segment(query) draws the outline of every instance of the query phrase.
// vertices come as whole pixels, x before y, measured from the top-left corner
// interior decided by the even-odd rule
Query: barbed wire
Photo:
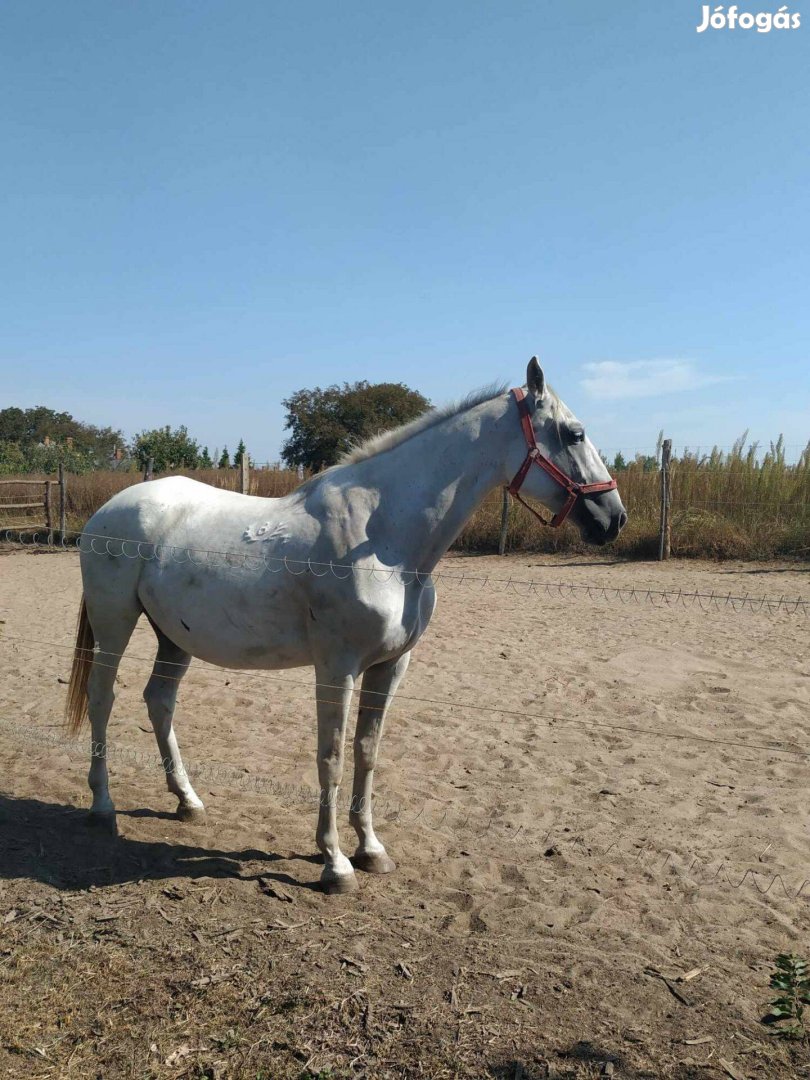
[[[778,881],[787,900],[798,900],[805,888],[810,886],[810,878],[805,877],[797,888],[788,887],[781,873],[768,873],[747,867],[736,882],[732,880],[725,861],[721,861],[707,883],[724,880],[726,884],[738,891],[748,881],[754,886],[760,895],[768,895]],[[662,873],[673,861],[675,855],[669,851],[657,871],[644,867],[655,876]],[[653,848],[644,844],[633,859],[643,865],[645,858]],[[614,841],[600,853],[603,860],[614,849],[621,853],[620,841]],[[695,855],[689,864],[686,873],[691,874],[696,864],[705,861]],[[759,878],[766,878],[766,886],[760,887]]]
[[[256,574],[287,572],[294,576],[333,577],[341,582],[362,573],[372,575],[372,580],[384,584],[393,581],[404,586],[416,584],[429,590],[439,583],[451,588],[476,585],[480,590],[493,589],[523,597],[540,594],[568,599],[584,596],[589,599],[634,604],[649,603],[659,608],[698,607],[703,611],[716,610],[771,614],[810,615],[810,601],[800,597],[760,597],[727,593],[659,589],[640,586],[623,587],[571,582],[550,582],[467,572],[404,570],[396,567],[374,566],[296,558],[154,543],[141,540],[83,532],[74,538],[57,538],[47,532],[24,538],[22,530],[0,530],[0,542],[17,543],[23,548],[31,546],[70,549],[118,558],[141,559],[148,562],[166,559],[181,564],[206,565],[213,555],[231,569],[250,570]],[[120,550],[113,550],[109,544],[120,545]]]
[[[806,888],[810,888],[810,877],[805,877],[796,889],[787,885],[782,874],[746,868],[735,882],[731,879],[726,858],[721,858],[715,870],[711,873],[711,862],[699,856],[687,854],[681,857],[685,866],[684,874],[692,875],[697,865],[702,864],[697,873],[702,873],[705,868],[709,880],[697,883],[703,885],[723,881],[736,890],[741,889],[746,882],[750,882],[761,896],[768,895],[778,882],[786,899],[797,900]],[[677,873],[677,854],[671,850],[663,851],[645,840],[640,844],[630,841],[631,846],[638,850],[623,851],[623,845],[627,838],[622,836],[602,848],[593,842],[586,846],[586,852],[589,857],[595,847],[598,859],[604,861],[612,851],[639,864],[654,877],[660,876],[669,867]],[[542,842],[547,855],[559,854],[563,845],[585,844],[585,839],[569,827],[561,830],[556,822],[546,833]],[[657,860],[663,855],[663,861],[657,866],[650,866],[651,859]],[[760,860],[771,847],[770,842],[760,854]],[[758,881],[762,878],[767,879],[763,888]]]
[[[618,724],[605,721],[563,716],[533,710],[504,708],[496,705],[433,698],[409,694],[398,691],[394,697],[391,707],[401,719],[404,715],[397,703],[405,701],[421,705],[498,714],[511,720],[520,719],[525,721],[567,724],[571,726],[674,741],[698,743],[709,746],[720,746],[732,749],[780,754],[805,761],[810,760],[810,753],[781,745],[753,743],[744,740],[722,739],[685,732],[664,731],[634,725]],[[384,692],[364,690],[359,682],[350,689],[342,685],[294,678],[263,671],[250,671],[207,665],[211,670],[263,681],[271,681],[297,688],[302,686],[315,691],[315,704],[344,705],[343,698],[332,699],[319,696],[324,691],[388,698]],[[49,647],[77,655],[88,654],[98,666],[118,671],[118,664],[109,664],[99,659],[99,654],[119,661],[154,664],[153,658],[111,652],[97,647],[93,650],[76,648],[72,645],[4,633],[0,638],[0,644],[11,642]],[[186,672],[179,676],[152,672],[151,676],[169,681],[182,682]],[[183,663],[160,660],[162,667],[186,667]],[[384,704],[379,706],[363,704],[368,711],[384,711]],[[460,672],[468,676],[474,673]]]

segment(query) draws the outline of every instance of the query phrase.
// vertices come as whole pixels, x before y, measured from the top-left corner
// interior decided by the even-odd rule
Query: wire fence
[[[204,565],[211,561],[257,574],[285,572],[297,576],[331,577],[344,582],[361,575],[371,575],[377,583],[434,588],[439,584],[455,590],[497,591],[524,597],[542,593],[563,598],[585,598],[668,607],[677,606],[712,610],[743,611],[807,616],[810,603],[800,597],[793,598],[660,590],[636,587],[624,588],[573,582],[545,581],[477,573],[443,571],[429,574],[416,570],[278,558],[219,549],[206,549],[151,544],[134,539],[85,533],[80,537],[49,542],[47,537],[36,538],[41,549],[66,548],[116,558],[155,560]],[[393,708],[398,715],[407,717],[398,704],[418,708],[494,713],[510,723],[518,720],[575,726],[596,735],[607,732],[664,742],[689,742],[703,746],[708,752],[720,747],[757,755],[781,755],[802,766],[810,759],[808,752],[785,744],[716,738],[697,734],[533,711],[512,709],[490,704],[399,693]],[[382,815],[403,825],[420,822],[430,829],[450,828],[481,835],[501,828],[504,840],[528,842],[527,830],[497,822],[504,808],[496,805],[487,818],[471,811],[464,817],[464,806],[447,799],[444,811],[408,802],[407,808],[380,804]],[[810,886],[810,878],[796,886],[788,885],[783,875],[749,868],[735,872],[722,860],[714,869],[696,856],[685,872],[707,883],[718,882],[739,889],[747,884],[763,895],[780,889],[786,898],[799,899]],[[187,771],[256,791],[286,796],[296,789],[302,801],[317,800],[320,793],[313,788],[285,784],[272,777],[245,777],[243,771],[217,762],[187,767]],[[306,689],[319,701],[330,704],[339,701],[331,692],[346,688],[273,673],[211,669],[252,680],[268,680]],[[652,853],[649,847],[622,849],[621,841],[612,841],[602,852],[603,859],[612,853],[636,860],[646,871],[660,875],[674,867],[676,858],[671,852]],[[0,638],[0,645],[44,647],[73,656],[73,644],[5,633]],[[106,654],[117,661],[152,665],[152,658],[125,654]],[[2,534],[0,538],[28,546],[30,536]],[[296,767],[300,762],[290,757],[289,762]],[[175,679],[173,675],[159,674],[161,678]],[[481,673],[458,672],[470,677]]]
[[[578,821],[565,824],[558,819],[549,827],[509,823],[509,809],[501,803],[482,810],[468,805],[462,796],[447,801],[435,796],[428,799],[412,793],[394,802],[374,796],[373,808],[376,819],[384,821],[387,828],[421,829],[451,836],[463,842],[493,840],[503,855],[510,847],[531,848],[545,855],[553,868],[556,855],[568,860],[583,857],[591,869],[600,864],[614,866],[617,860],[627,861],[655,880],[665,877],[667,883],[679,880],[688,887],[727,886],[739,891],[748,884],[760,896],[767,896],[774,890],[790,901],[802,900],[810,890],[810,878],[796,876],[797,885],[787,882],[788,872],[749,867],[734,870],[730,857],[714,853],[711,859],[688,850],[674,850],[671,844],[665,848],[629,835],[629,829],[608,843],[583,834]],[[274,776],[245,774],[244,770],[218,761],[191,762],[186,765],[186,772],[196,783],[223,784],[240,792],[272,797],[287,810],[319,806],[321,791],[302,782],[283,781]],[[86,757],[86,748],[53,731],[43,731],[22,722],[0,717],[0,729],[19,741],[73,757]],[[162,771],[165,765],[160,757],[135,747],[115,744],[104,748],[110,760],[141,769],[145,767]],[[760,862],[771,849],[771,843],[757,856]],[[348,805],[345,798],[336,804],[346,810]]]
[[[674,742],[690,742],[698,745],[782,755],[803,763],[810,760],[810,752],[775,742],[755,742],[706,736],[690,732],[668,731],[632,724],[619,724],[603,720],[567,716],[527,708],[519,709],[505,708],[496,704],[446,699],[406,693],[400,690],[395,696],[391,711],[404,720],[408,718],[400,703],[407,702],[415,706],[498,715],[511,722],[521,720],[530,723],[562,724],[594,733],[609,732]],[[115,653],[97,647],[93,650],[77,650],[74,645],[6,633],[0,637],[0,643],[43,646],[72,655],[91,655],[94,664],[117,671],[121,661],[149,666],[150,676],[169,681],[182,682],[186,672],[178,676],[151,671],[155,659],[128,653]],[[289,687],[304,687],[312,693],[316,704],[343,705],[347,686],[264,671],[250,671],[205,665],[211,670],[258,682],[269,682]],[[363,690],[359,682],[348,690],[351,696],[362,693],[366,699],[370,697],[387,698],[385,693]],[[186,668],[183,663],[160,660],[160,668]],[[367,711],[384,711],[385,701],[378,706],[363,704]],[[456,674],[472,677],[480,673],[460,672]],[[241,688],[229,686],[233,693],[242,692]],[[116,662],[107,663],[101,656]]]
[[[728,592],[656,588],[640,586],[611,586],[595,583],[552,581],[493,574],[445,571],[426,571],[385,566],[274,556],[241,551],[160,544],[134,539],[85,532],[74,538],[49,539],[48,535],[0,529],[0,542],[16,544],[23,548],[33,545],[47,549],[64,548],[116,558],[223,566],[255,575],[287,573],[297,577],[332,578],[342,582],[363,575],[377,583],[431,589],[441,585],[449,589],[465,589],[510,594],[523,598],[541,595],[566,599],[584,599],[628,605],[648,604],[663,608],[699,608],[703,611],[724,611],[736,613],[787,614],[806,618],[810,612],[810,601],[801,596],[757,596]]]

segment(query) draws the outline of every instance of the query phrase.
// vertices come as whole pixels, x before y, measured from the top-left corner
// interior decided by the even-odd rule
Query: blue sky
[[[662,426],[678,445],[728,444],[747,427],[761,441],[783,432],[792,447],[810,438],[810,306],[808,300],[810,153],[810,26],[765,34],[741,30],[696,32],[702,5],[690,2],[543,2],[276,3],[155,0],[62,3],[15,0],[0,11],[0,235],[5,280],[0,294],[0,406],[44,404],[127,431],[182,422],[212,450],[244,437],[256,459],[276,459],[283,434],[282,398],[302,387],[360,379],[405,381],[438,403],[495,379],[522,382],[529,355],[539,353],[549,378],[603,449],[651,447]]]

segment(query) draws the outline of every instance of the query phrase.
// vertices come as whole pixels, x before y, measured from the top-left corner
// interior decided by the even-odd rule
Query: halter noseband
[[[542,524],[555,528],[561,526],[569,515],[580,497],[589,494],[609,491],[617,488],[617,482],[614,478],[604,482],[585,484],[581,484],[574,481],[541,452],[535,436],[525,391],[521,388],[512,388],[511,392],[515,399],[522,428],[528,448],[526,457],[508,487],[508,492],[535,515]],[[537,465],[548,473],[567,493],[567,499],[560,511],[548,521],[536,510],[522,498],[519,492],[532,464]]]

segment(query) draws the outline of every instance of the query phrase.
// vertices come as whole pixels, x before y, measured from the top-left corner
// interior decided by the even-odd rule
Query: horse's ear
[[[536,356],[533,356],[528,365],[526,382],[529,393],[533,395],[538,402],[543,398],[545,391],[545,378]]]

